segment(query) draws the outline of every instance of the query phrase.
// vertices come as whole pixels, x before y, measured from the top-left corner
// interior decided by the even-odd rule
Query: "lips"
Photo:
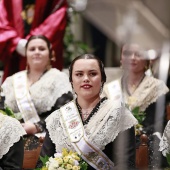
[[[81,86],[81,88],[88,89],[92,87],[92,86],[88,84],[85,84]]]

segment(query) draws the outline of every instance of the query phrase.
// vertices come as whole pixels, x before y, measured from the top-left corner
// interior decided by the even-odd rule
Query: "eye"
[[[39,46],[39,50],[42,51],[46,50],[46,48],[41,46],[40,48]]]
[[[80,73],[76,73],[77,78],[78,77],[80,77],[84,74]]]
[[[91,76],[93,77],[97,75],[97,73],[95,72],[91,72],[90,75]]]
[[[34,47],[31,47],[27,50],[32,51],[36,50],[35,49]]]
[[[128,57],[130,57],[133,53],[133,52],[129,50],[125,50],[122,52],[123,56]]]

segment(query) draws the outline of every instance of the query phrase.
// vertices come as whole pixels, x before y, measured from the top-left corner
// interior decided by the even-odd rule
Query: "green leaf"
[[[10,109],[7,105],[5,108],[5,111],[7,115],[12,117],[15,118],[14,111],[13,113],[12,109]]]
[[[42,162],[44,167],[45,164],[49,159],[50,158],[46,155],[45,157],[41,157],[40,155],[40,159]]]

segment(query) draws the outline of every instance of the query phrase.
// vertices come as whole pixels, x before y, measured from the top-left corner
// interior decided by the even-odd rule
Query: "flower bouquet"
[[[68,150],[64,148],[62,151],[62,153],[57,153],[53,156],[55,157],[50,157],[50,158],[46,156],[44,157],[40,157],[41,160],[43,164],[43,166],[42,168],[38,168],[35,170],[87,170],[87,168],[88,164],[84,161],[82,159],[77,153],[77,152],[68,151]]]

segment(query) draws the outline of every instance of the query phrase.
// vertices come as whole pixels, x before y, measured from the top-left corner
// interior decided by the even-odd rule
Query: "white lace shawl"
[[[54,105],[57,99],[63,95],[61,94],[67,93],[70,91],[72,91],[71,85],[69,81],[68,77],[64,72],[60,72],[60,71],[54,68],[53,68],[48,71],[36,82],[29,88],[30,94],[33,102],[38,114],[48,111],[52,110],[51,109]],[[11,76],[6,79],[2,86],[4,94],[5,94],[5,103],[15,112],[19,112],[19,111],[15,97],[13,85],[13,77]],[[25,73],[27,72],[25,71],[24,71]]]
[[[128,95],[125,89],[123,89],[123,98],[125,103],[132,109],[138,106],[138,108],[139,106],[141,111],[145,111],[145,110],[149,105],[153,103],[162,95],[166,94],[169,90],[168,88],[162,80],[157,79],[153,77],[147,76],[146,75],[138,87],[135,91],[131,96]],[[107,85],[104,87],[106,88],[105,90],[108,94],[107,89]],[[119,79],[120,85],[121,87],[121,79]],[[110,93],[109,95],[111,95]]]
[[[141,111],[145,111],[146,108],[151,104],[155,102],[161,96],[167,93],[169,90],[168,88],[162,80],[157,79],[153,77],[147,76],[145,76],[145,77],[133,94],[133,95],[130,96],[134,99],[134,102],[131,103],[131,108],[136,108],[134,107],[139,106]]]
[[[170,153],[170,122],[169,120],[164,130],[164,132],[159,145],[160,146],[159,150],[159,152],[160,150],[165,157],[167,153]]]
[[[99,109],[91,118],[88,124],[84,126],[85,132],[88,139],[96,146],[102,150],[104,149],[106,145],[114,140],[120,132],[124,131],[130,128],[136,124],[137,124],[137,120],[134,117],[129,110],[121,105],[120,100],[119,101],[115,101],[107,100],[101,104]],[[47,126],[48,132],[49,130],[50,137],[56,148],[56,152],[61,152],[63,147],[64,148],[68,148],[70,150],[74,150],[74,149],[70,142],[65,128],[61,121],[60,110],[58,110],[54,112],[46,119]]]
[[[6,116],[1,113],[0,114],[0,159],[5,155],[14,144],[15,143],[19,141],[21,136],[25,135],[26,133],[25,131],[18,120],[15,119],[8,116]]]

